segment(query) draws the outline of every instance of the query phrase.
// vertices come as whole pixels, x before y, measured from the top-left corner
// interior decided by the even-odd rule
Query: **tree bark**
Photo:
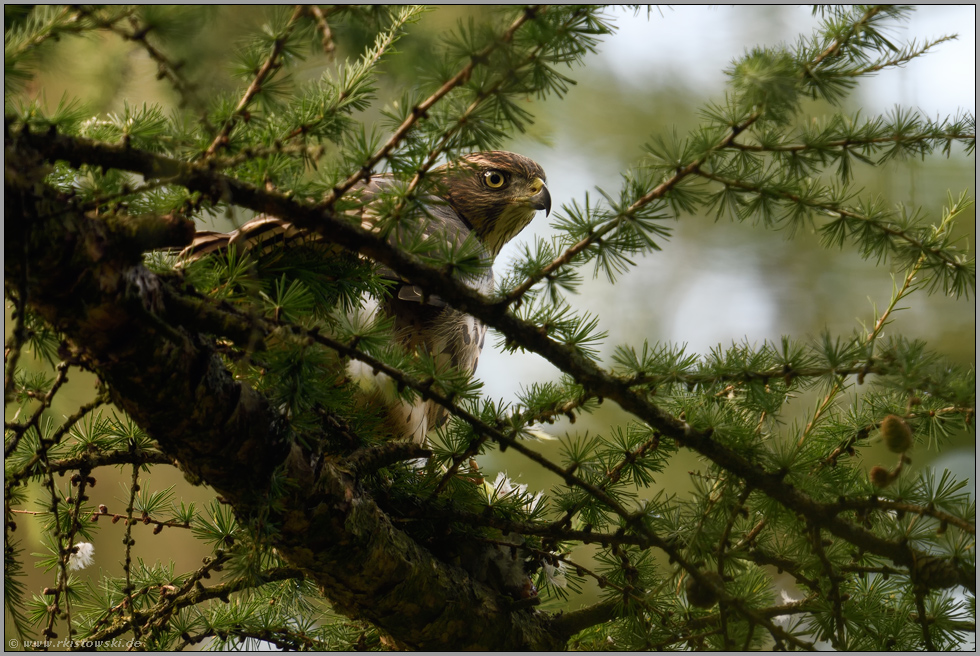
[[[274,525],[270,539],[286,560],[314,579],[337,610],[355,618],[370,620],[406,647],[430,650],[484,649],[489,650],[560,650],[569,636],[552,630],[553,617],[530,608],[514,609],[510,600],[470,577],[465,571],[442,561],[393,525],[358,480],[356,468],[343,458],[327,456],[314,472],[310,455],[285,439],[285,421],[261,394],[234,379],[221,360],[211,339],[195,328],[195,320],[209,321],[206,308],[193,317],[194,302],[183,296],[180,280],[155,275],[142,265],[141,251],[160,244],[188,242],[194,226],[188,221],[164,217],[155,220],[127,221],[85,216],[71,199],[42,182],[46,169],[38,152],[9,132],[5,141],[5,285],[19,305],[42,317],[65,336],[76,359],[107,383],[111,399],[180,464],[190,480],[206,482],[232,506],[243,526]],[[276,499],[279,512],[270,511],[270,482],[277,469],[297,483]]]

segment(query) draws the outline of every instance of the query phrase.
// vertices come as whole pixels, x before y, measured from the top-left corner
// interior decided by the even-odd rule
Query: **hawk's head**
[[[528,158],[518,154],[502,151],[490,151],[470,154],[462,157],[459,161],[445,168],[445,187],[440,193],[459,216],[469,225],[492,256],[496,256],[504,244],[529,224],[537,209],[550,213],[551,199],[546,183],[546,176],[540,165]]]

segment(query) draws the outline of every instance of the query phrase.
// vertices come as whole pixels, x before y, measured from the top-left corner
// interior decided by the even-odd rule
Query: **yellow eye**
[[[493,189],[498,189],[504,186],[506,182],[504,174],[496,170],[489,170],[484,172],[484,181],[487,186]]]

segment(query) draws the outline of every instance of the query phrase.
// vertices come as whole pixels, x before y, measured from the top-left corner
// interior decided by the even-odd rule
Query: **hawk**
[[[456,161],[430,171],[436,181],[433,192],[422,200],[414,214],[399,222],[386,236],[389,243],[398,247],[412,240],[447,240],[458,245],[472,235],[481,258],[488,264],[483,274],[463,281],[483,294],[492,290],[493,279],[490,265],[503,246],[529,224],[538,209],[550,214],[551,199],[542,167],[527,157],[502,150],[467,154]],[[468,373],[475,371],[487,328],[477,319],[449,306],[438,297],[382,267],[382,275],[393,282],[391,294],[367,309],[394,319],[394,337],[410,352],[420,348],[433,357],[438,371],[451,366]],[[348,366],[349,375],[367,388],[369,399],[386,407],[385,427],[395,438],[424,443],[429,431],[444,424],[449,414],[441,405],[418,398],[413,403],[397,399],[386,375],[373,373],[367,365],[353,360]],[[192,244],[182,251],[180,258],[185,262],[235,246],[239,252],[318,239],[317,235],[307,232],[282,219],[261,215],[229,233],[198,232]],[[380,231],[384,203],[380,192],[395,188],[396,181],[389,175],[378,175],[351,191],[360,198],[359,217],[364,228]]]

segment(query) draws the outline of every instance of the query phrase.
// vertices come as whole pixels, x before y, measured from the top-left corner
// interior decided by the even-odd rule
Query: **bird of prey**
[[[430,172],[436,182],[430,195],[423,198],[418,210],[387,233],[387,242],[398,247],[415,240],[443,240],[459,245],[472,234],[480,256],[487,264],[484,274],[463,281],[484,294],[492,290],[492,272],[489,266],[503,246],[529,224],[538,209],[550,213],[551,199],[542,167],[523,155],[503,151],[475,152]],[[433,357],[438,371],[450,366],[471,374],[475,370],[487,328],[477,319],[447,305],[439,297],[383,268],[382,275],[394,282],[390,296],[378,301],[372,310],[394,319],[394,336],[410,353],[420,348]],[[386,407],[385,428],[393,437],[423,444],[429,431],[444,424],[449,415],[441,405],[418,398],[411,403],[398,399],[386,375],[376,374],[365,364],[353,360],[348,366],[349,375],[367,389],[371,401]],[[282,219],[261,215],[229,233],[198,232],[192,244],[180,254],[183,261],[195,260],[208,253],[235,247],[241,252],[253,249],[267,250],[272,244],[288,244],[319,238]],[[363,228],[378,231],[384,214],[382,191],[394,188],[396,181],[389,175],[379,175],[351,190],[360,200],[358,214]]]

